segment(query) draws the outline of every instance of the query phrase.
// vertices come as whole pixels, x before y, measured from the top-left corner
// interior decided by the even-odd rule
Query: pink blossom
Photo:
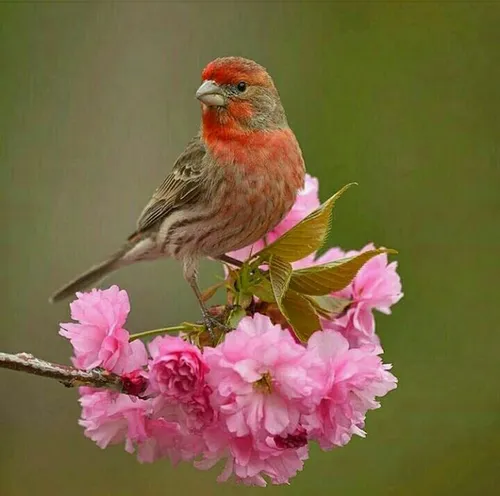
[[[349,343],[341,334],[335,331],[327,330],[316,332],[309,340],[307,349],[323,362],[323,380],[326,387],[323,399],[313,414],[305,416],[303,421],[310,439],[317,440],[322,449],[328,449],[348,443],[353,434],[364,436],[363,427],[367,411],[381,406],[375,398],[383,396],[397,386],[397,380],[389,371],[391,365],[384,365],[378,355],[383,352],[378,346],[368,345],[355,349],[349,349]]]
[[[130,304],[126,290],[120,290],[115,284],[106,290],[101,290],[95,289],[86,293],[77,293],[77,299],[70,304],[71,314],[71,318],[78,321],[83,325],[95,326],[108,329],[115,328],[121,328],[125,324],[130,308]]]
[[[156,418],[154,419],[147,419],[145,423],[145,436],[137,446],[137,458],[142,463],[152,463],[160,459],[167,457],[171,459],[173,465],[177,464],[181,457],[178,448],[178,440],[180,436],[180,427],[178,423],[168,421],[163,418]]]
[[[88,370],[97,367],[102,367],[108,370],[119,374],[135,370],[145,365],[147,361],[147,354],[144,345],[140,340],[129,343],[129,332],[122,328],[125,323],[130,307],[127,293],[116,286],[113,286],[106,290],[93,289],[90,293],[77,293],[77,299],[70,304],[71,312],[71,317],[80,323],[67,323],[61,324],[60,334],[69,339],[73,347],[74,355],[73,362],[76,367]]]
[[[279,436],[293,433],[299,426],[299,418],[302,413],[309,412],[320,399],[321,385],[316,383],[310,372],[312,368],[312,357],[302,345],[296,343],[288,331],[283,330],[279,325],[273,325],[267,316],[258,314],[241,320],[237,329],[226,336],[225,341],[213,349],[205,347],[205,354],[210,370],[206,381],[213,390],[212,403],[229,431],[236,436],[257,435]]]
[[[323,320],[322,328],[336,330],[342,333],[348,340],[352,347],[357,347],[366,344],[379,344],[379,339],[375,332],[375,322],[373,311],[377,310],[386,314],[390,314],[390,307],[399,301],[403,297],[400,278],[397,272],[397,262],[388,263],[387,254],[382,254],[374,257],[361,268],[351,283],[345,288],[333,294],[335,296],[350,299],[352,303],[346,311],[332,321]],[[368,250],[375,249],[371,242],[359,251],[344,252],[339,248],[332,248],[316,259],[309,258],[293,263],[294,269],[304,268],[315,265],[324,264],[344,258],[355,256]]]
[[[225,335],[225,339],[214,348],[206,347],[202,351],[180,338],[167,336],[154,339],[148,346],[151,357],[148,364],[146,348],[140,341],[129,342],[129,334],[123,327],[130,309],[127,294],[114,286],[107,290],[77,293],[77,299],[71,305],[71,316],[77,323],[62,324],[60,334],[68,338],[74,347],[74,365],[83,368],[103,367],[121,375],[127,392],[138,395],[146,391],[142,398],[105,390],[80,388],[82,412],[80,422],[87,436],[103,448],[113,444],[121,444],[141,462],[151,462],[168,457],[174,465],[181,461],[191,461],[200,469],[210,468],[220,461],[226,462],[218,481],[234,480],[247,485],[285,484],[301,470],[308,455],[308,442],[317,441],[323,450],[346,445],[354,435],[364,436],[365,413],[380,406],[378,399],[397,386],[397,380],[378,356],[382,353],[374,329],[373,310],[390,313],[390,307],[402,297],[400,280],[394,263],[388,263],[386,255],[379,255],[368,262],[349,285],[334,295],[350,299],[352,303],[343,315],[331,321],[322,320],[323,329],[313,334],[306,346],[295,341],[289,332],[276,325],[266,316],[258,314],[242,319],[235,330]],[[317,206],[317,181],[308,177],[309,191],[305,191],[287,221],[292,225]],[[355,255],[360,252],[344,252],[336,247],[318,258],[313,255],[293,264],[295,269]],[[271,235],[278,237],[281,225]],[[374,248],[369,244],[362,251]]]
[[[187,428],[175,414],[167,418],[163,415],[166,410],[156,399],[143,400],[115,392],[95,390],[91,388],[80,388],[82,411],[80,423],[85,429],[85,435],[94,441],[100,448],[105,448],[109,445],[124,443],[126,451],[130,453],[136,451],[139,462],[152,462],[162,458],[168,457],[174,465],[181,461],[191,460],[202,452],[205,445],[201,436]]]
[[[191,432],[200,432],[207,426],[211,424],[214,419],[214,412],[210,402],[210,397],[213,390],[206,384],[204,388],[180,404],[182,414],[181,421]]]
[[[214,411],[212,407],[210,399],[212,391],[210,387],[205,384],[203,388],[190,396],[179,399],[175,397],[162,395],[155,397],[153,401],[154,405],[155,415],[180,424],[184,430],[193,433],[201,432],[205,428],[213,423],[214,417]]]
[[[137,454],[138,460],[142,463],[151,463],[163,458],[168,458],[175,467],[180,461],[189,461],[200,455],[204,446],[201,436],[189,432],[183,429],[182,425],[176,422],[169,421],[162,417],[156,417],[154,416],[146,421],[146,431],[147,435],[146,439],[137,444]]]
[[[226,460],[225,466],[217,481],[223,482],[233,478],[236,482],[248,485],[265,487],[266,483],[265,477],[269,478],[273,484],[287,484],[290,478],[294,477],[303,467],[303,463],[308,457],[307,439],[304,438],[294,446],[287,446],[276,441],[276,437],[266,436],[259,439],[251,435],[238,437],[229,432],[223,424],[216,424],[202,433],[206,444],[206,448],[201,461],[194,462],[196,467],[203,470],[211,468],[221,460]]]
[[[386,253],[375,256],[365,264],[361,268],[347,290],[343,290],[343,294],[352,296],[356,301],[365,303],[368,308],[377,310],[383,313],[387,314],[391,313],[390,307],[399,301],[403,295],[401,291],[401,281],[399,276],[396,271],[397,267],[397,262],[388,263],[388,257]],[[375,249],[374,243],[370,243],[358,251],[355,250],[344,253],[338,248],[334,248],[328,251],[317,259],[317,263],[321,264],[336,260],[340,258],[356,256],[364,252]]]
[[[293,227],[308,215],[319,207],[320,203],[318,193],[318,179],[306,173],[304,188],[299,191],[295,203],[290,211],[284,219],[271,231],[266,236],[266,242],[271,243]],[[256,253],[265,247],[265,240],[260,240],[255,243],[244,248],[228,253],[228,255],[239,260],[244,261],[251,255]]]
[[[148,346],[152,359],[149,364],[150,391],[156,391],[164,395],[170,396],[180,400],[188,399],[202,391],[205,384],[205,378],[208,368],[199,349],[195,346],[178,337],[165,336],[154,339]]]
[[[146,417],[151,408],[150,402],[106,390],[97,390],[83,386],[80,390],[80,403],[82,407],[82,414],[79,424],[84,427],[86,436],[94,441],[101,448],[105,448],[109,445],[125,443],[125,449],[129,452],[133,452],[135,443],[147,440],[146,425]]]
[[[204,427],[210,423],[212,417],[205,415],[206,423],[201,426],[195,422],[201,417],[200,410],[206,412],[210,410],[210,405],[204,405],[205,409],[200,406],[196,412],[184,410],[184,405],[169,397],[159,396],[150,400],[151,410],[147,420],[145,429],[147,434],[146,438],[137,444],[138,461],[150,463],[162,458],[168,457],[174,466],[180,461],[188,461],[200,455],[203,451],[205,444],[198,428]]]

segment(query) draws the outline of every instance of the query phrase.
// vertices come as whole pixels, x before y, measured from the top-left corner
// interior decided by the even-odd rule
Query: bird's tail
[[[68,283],[51,296],[49,300],[52,303],[58,302],[74,295],[78,291],[89,288],[89,287],[98,283],[106,276],[126,264],[123,259],[124,256],[130,248],[128,244],[119,251],[114,254],[106,260],[95,266]]]

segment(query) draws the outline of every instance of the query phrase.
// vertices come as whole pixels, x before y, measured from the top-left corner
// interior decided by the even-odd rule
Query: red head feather
[[[255,114],[255,94],[250,93],[246,98],[229,99],[224,109],[213,107],[203,106],[202,120],[203,124],[203,136],[207,144],[212,147],[221,141],[227,141],[247,143],[249,130],[253,129],[248,125]],[[213,81],[223,87],[227,85],[235,85],[243,81],[249,86],[262,91],[271,92],[273,98],[279,99],[276,89],[271,78],[264,67],[249,59],[238,57],[222,57],[214,60],[207,65],[201,74],[204,81]],[[253,128],[254,138],[258,130],[263,131],[262,121],[259,121],[260,129]]]
[[[264,67],[251,60],[238,57],[225,57],[216,59],[208,64],[202,72],[203,81],[213,81],[221,86],[238,84],[243,81],[249,85],[252,91],[248,97],[229,100],[224,108],[203,105],[202,121],[203,125],[202,134],[205,142],[219,167],[227,167],[228,171],[235,170],[242,177],[248,177],[253,174],[258,176],[269,174],[270,168],[283,168],[287,170],[288,176],[283,196],[293,198],[297,189],[303,186],[304,166],[302,155],[295,136],[288,126],[274,83]],[[263,113],[259,116],[257,125],[249,125],[256,112],[255,103],[255,95],[265,95],[265,104],[275,99],[275,105],[269,105],[268,121],[262,119]],[[262,191],[256,191],[256,196],[262,195]],[[232,178],[231,173],[227,172],[227,177]]]
[[[211,80],[221,85],[226,84],[236,84],[241,81],[245,81],[247,84],[268,87],[274,87],[272,80],[264,67],[249,59],[238,57],[226,57],[216,59],[209,63],[202,72],[202,80]]]

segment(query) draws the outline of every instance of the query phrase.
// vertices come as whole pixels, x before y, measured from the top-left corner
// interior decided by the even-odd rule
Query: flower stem
[[[130,335],[129,341],[131,341],[144,338],[163,334],[167,334],[179,332],[184,331],[189,331],[199,327],[193,324],[184,324],[176,326],[169,327],[156,329],[144,331]]]

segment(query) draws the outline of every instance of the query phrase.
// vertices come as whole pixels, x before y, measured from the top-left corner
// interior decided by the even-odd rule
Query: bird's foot
[[[208,312],[203,312],[203,318],[204,324],[208,333],[213,344],[217,344],[218,338],[216,332],[218,330],[223,333],[231,332],[231,328],[229,327],[218,318],[212,315]]]

